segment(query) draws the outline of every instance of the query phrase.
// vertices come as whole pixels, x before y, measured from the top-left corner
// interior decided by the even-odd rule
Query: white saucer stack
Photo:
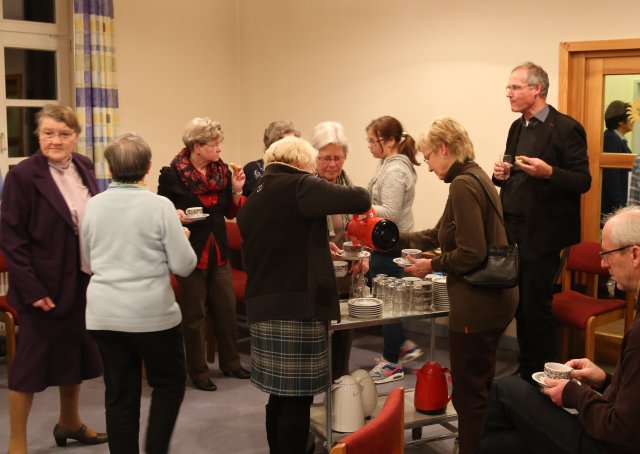
[[[383,301],[376,298],[355,298],[348,301],[348,311],[350,316],[357,318],[377,318],[382,316],[383,308]]]
[[[433,305],[436,310],[449,310],[450,307],[449,302],[449,298],[447,290],[446,276],[436,276],[432,278],[433,288]]]

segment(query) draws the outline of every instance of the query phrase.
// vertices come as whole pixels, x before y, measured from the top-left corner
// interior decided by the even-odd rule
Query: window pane
[[[37,138],[33,132],[36,128],[35,115],[42,108],[36,107],[7,107],[7,115],[8,145],[9,157],[27,157],[32,155],[39,147]]]
[[[3,0],[3,15],[5,19],[42,22],[51,23],[55,23],[55,0]]]
[[[55,51],[49,51],[13,48],[5,48],[5,75],[7,99],[57,99],[56,86],[56,68]]]

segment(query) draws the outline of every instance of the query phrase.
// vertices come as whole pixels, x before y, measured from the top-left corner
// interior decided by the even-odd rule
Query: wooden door
[[[592,184],[591,189],[583,196],[581,209],[582,219],[582,238],[588,240],[600,242],[600,219],[601,177],[603,168],[631,168],[635,159],[636,154],[615,154],[602,152],[603,137],[604,83],[606,75],[640,74],[640,39],[595,41],[583,42],[565,42],[560,44],[560,66],[559,109],[581,122],[586,129]]]

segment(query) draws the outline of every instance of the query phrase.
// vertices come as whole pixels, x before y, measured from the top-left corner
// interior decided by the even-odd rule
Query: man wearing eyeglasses
[[[495,381],[490,392],[483,437],[478,454],[493,454],[522,452],[539,453],[637,453],[640,445],[640,432],[637,427],[640,420],[640,319],[637,308],[635,319],[624,337],[615,374],[610,375],[586,358],[569,360],[566,364],[572,368],[571,380],[545,379],[544,395],[518,377],[505,377]],[[640,289],[640,207],[632,206],[618,210],[605,224],[602,234],[602,267],[608,271],[619,289],[635,293],[637,302]],[[565,411],[561,407],[577,410],[577,414]]]
[[[505,92],[513,111],[522,114],[510,127],[504,155],[510,155],[513,165],[502,160],[494,165],[493,181],[501,190],[505,222],[512,239],[516,240],[521,252],[521,267],[519,281],[519,305],[516,314],[518,343],[520,350],[518,374],[529,381],[533,372],[541,371],[545,362],[559,360],[559,344],[556,332],[556,324],[551,308],[553,288],[560,265],[560,253],[562,249],[579,242],[581,238],[580,195],[588,191],[591,185],[585,131],[579,123],[570,117],[560,113],[546,102],[549,83],[548,74],[539,66],[527,61],[513,69]]]

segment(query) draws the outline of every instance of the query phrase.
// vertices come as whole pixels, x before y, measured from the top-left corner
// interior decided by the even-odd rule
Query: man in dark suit
[[[509,232],[517,242],[521,251],[521,271],[519,281],[520,300],[516,314],[518,342],[520,348],[519,375],[531,381],[531,373],[543,370],[544,362],[559,359],[559,348],[554,317],[551,308],[553,286],[560,266],[560,253],[563,248],[579,242],[581,238],[580,195],[588,191],[591,185],[585,132],[580,123],[545,103],[549,85],[547,73],[539,66],[527,61],[513,69],[506,90],[512,111],[523,114],[510,126],[505,154],[510,155],[514,164],[496,162],[494,166],[493,182],[500,187],[506,222]],[[510,174],[505,172],[505,167],[510,167]]]
[[[617,100],[609,104],[605,112],[604,116],[606,128],[603,139],[603,153],[632,153],[624,136],[633,129],[633,123],[629,115],[628,111],[630,104]],[[622,207],[627,205],[627,198],[629,175],[629,170],[623,169],[608,168],[603,170],[602,179],[601,212],[603,215],[611,213],[617,208]]]

